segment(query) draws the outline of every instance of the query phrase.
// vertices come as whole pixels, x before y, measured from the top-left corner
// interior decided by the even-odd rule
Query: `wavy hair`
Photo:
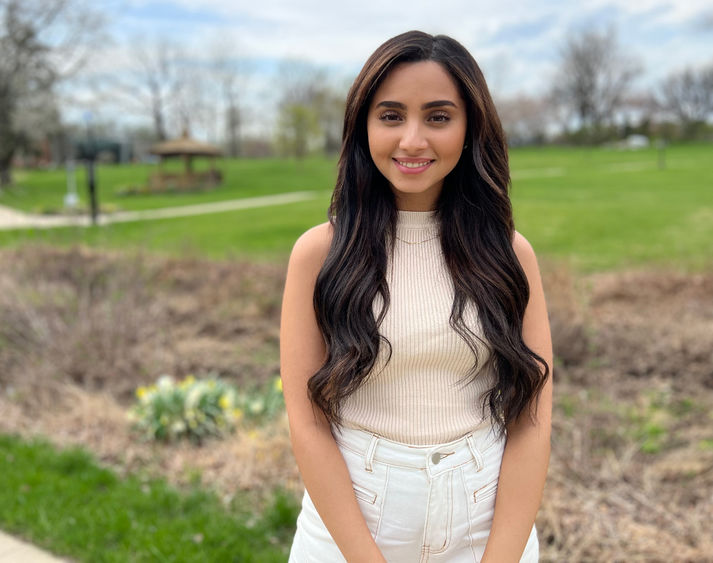
[[[458,87],[467,111],[466,150],[447,177],[435,206],[440,225],[440,240],[446,264],[455,286],[449,324],[466,342],[476,357],[469,377],[478,374],[477,336],[462,318],[469,301],[476,305],[497,381],[482,401],[501,431],[527,407],[533,397],[538,397],[549,372],[546,362],[526,346],[522,337],[522,323],[529,296],[527,279],[512,248],[514,226],[508,190],[510,181],[506,141],[497,113],[480,68],[467,50],[451,37],[411,31],[387,40],[372,54],[353,83],[347,97],[338,175],[328,214],[334,232],[329,252],[315,282],[314,303],[317,321],[326,343],[326,361],[307,383],[311,399],[331,423],[340,424],[340,403],[364,382],[373,368],[381,345],[391,346],[378,330],[391,301],[385,275],[388,252],[393,249],[398,212],[394,194],[369,155],[366,121],[372,97],[390,70],[405,62],[434,61],[446,69]],[[372,303],[378,294],[384,300],[380,313],[375,317]]]

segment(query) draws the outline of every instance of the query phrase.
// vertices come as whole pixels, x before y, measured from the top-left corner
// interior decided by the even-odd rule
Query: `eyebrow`
[[[422,111],[430,108],[447,106],[457,107],[455,103],[449,100],[438,100],[434,101],[428,102],[421,106]],[[406,107],[403,103],[394,101],[382,101],[377,104],[376,107],[383,107],[395,109],[401,109],[405,111]]]

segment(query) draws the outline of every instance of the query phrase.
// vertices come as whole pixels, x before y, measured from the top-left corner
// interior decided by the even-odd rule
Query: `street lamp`
[[[95,177],[95,163],[97,148],[91,125],[92,117],[91,112],[87,111],[84,115],[87,128],[87,143],[84,155],[87,165],[87,169],[88,187],[91,212],[92,224],[96,226],[98,217],[98,208]]]

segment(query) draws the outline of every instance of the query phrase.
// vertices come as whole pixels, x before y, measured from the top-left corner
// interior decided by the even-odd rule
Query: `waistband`
[[[372,471],[372,462],[416,469],[426,469],[429,473],[440,472],[469,462],[474,459],[479,470],[483,467],[485,454],[500,445],[499,452],[501,456],[505,441],[504,437],[499,437],[495,429],[489,425],[478,429],[456,440],[447,443],[426,445],[413,445],[397,442],[363,430],[344,427],[335,428],[333,434],[338,445],[355,453],[363,455],[365,459],[365,470]]]

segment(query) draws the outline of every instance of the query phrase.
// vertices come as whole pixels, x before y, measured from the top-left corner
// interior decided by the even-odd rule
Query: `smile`
[[[402,160],[395,158],[392,159],[399,172],[406,174],[418,174],[424,172],[436,161],[428,159],[408,160]]]
[[[430,160],[419,162],[406,162],[398,160],[395,160],[398,164],[407,168],[420,168],[426,166],[432,162]]]

